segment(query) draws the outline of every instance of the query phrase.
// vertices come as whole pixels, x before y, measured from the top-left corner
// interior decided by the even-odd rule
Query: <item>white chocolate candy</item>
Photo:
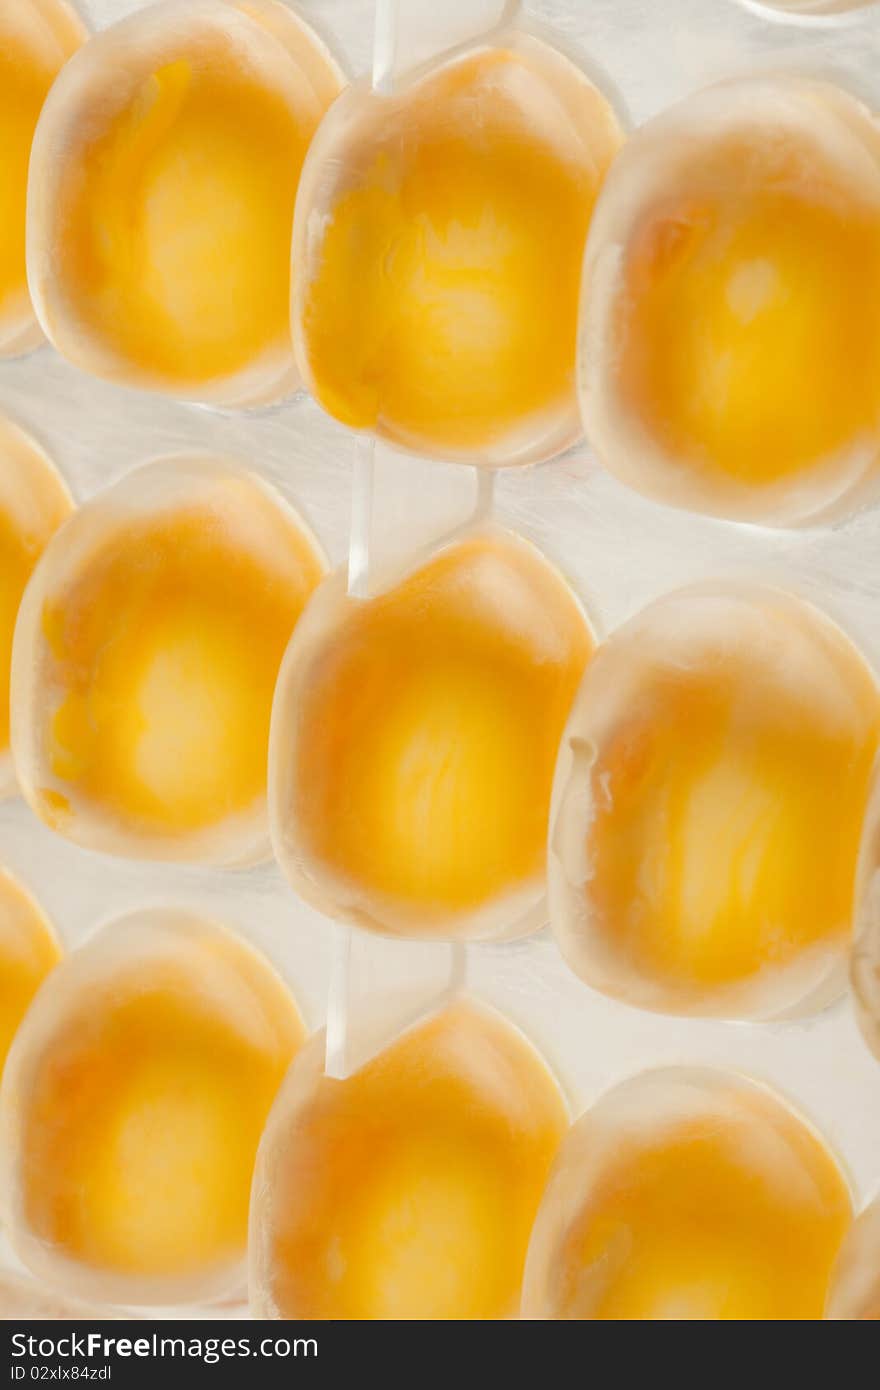
[[[255,862],[269,852],[266,795],[268,741],[272,700],[282,656],[304,605],[325,569],[322,553],[302,519],[257,475],[221,459],[195,456],[160,460],[136,470],[85,505],[44,554],[21,608],[13,657],[12,740],[19,783],[32,808],[52,828],[86,848],[137,858],[222,864]]]
[[[874,329],[880,307],[880,132],[872,113],[841,89],[801,78],[765,76],[724,82],[688,97],[640,128],[615,161],[596,206],[583,270],[579,369],[586,434],[607,468],[639,492],[681,508],[774,525],[792,525],[846,514],[877,495],[880,472],[880,343]]]
[[[37,443],[10,419],[0,416],[0,799],[15,794],[17,788],[10,747],[10,673],[14,631],[23,592],[34,567],[50,538],[71,513],[73,506],[68,490],[54,466]]]
[[[822,1318],[830,1272],[853,1213],[846,1181],[832,1154],[806,1122],[768,1089],[735,1074],[701,1068],[671,1068],[644,1073],[612,1088],[581,1117],[563,1142],[535,1222],[526,1266],[523,1312],[527,1318],[577,1320],[812,1320]]]
[[[841,1249],[833,1276],[826,1315],[831,1320],[880,1320],[880,1199],[875,1199],[859,1216],[848,1233]]]
[[[153,909],[108,924],[65,959],[45,983],[19,1031],[8,1058],[0,1094],[3,1220],[15,1253],[35,1275],[76,1296],[126,1304],[168,1305],[216,1298],[242,1289],[251,1176],[259,1138],[278,1087],[304,1036],[303,1022],[291,993],[264,958],[242,939],[217,925],[185,912]]]
[[[270,750],[270,811],[275,854],[295,889],[326,913],[387,934],[445,939],[504,939],[534,931],[546,922],[545,875],[547,817],[556,751],[579,679],[593,648],[592,633],[578,601],[556,570],[527,541],[491,527],[476,530],[420,558],[405,571],[379,577],[366,599],[348,595],[344,571],[331,576],[310,601],[285,657],[275,697]]]
[[[11,1044],[33,998],[39,987],[61,958],[62,948],[52,925],[30,893],[11,873],[0,867],[0,1008],[0,1077]]]
[[[292,320],[297,360],[307,387],[325,409],[344,423],[421,455],[496,468],[541,460],[569,446],[580,436],[575,380],[577,301],[584,246],[595,197],[623,135],[608,99],[562,51],[517,28],[500,30],[402,79],[391,94],[354,84],[333,107],[318,132],[304,165],[295,218]]]
[[[250,1232],[250,1290],[254,1317],[341,1319],[499,1319],[518,1315],[523,1265],[531,1226],[550,1166],[569,1119],[556,1081],[535,1049],[501,1016],[466,999],[449,1005],[365,1054],[363,1031],[373,1032],[376,1018],[355,1019],[351,1039],[360,1061],[343,1081],[324,1075],[325,1035],[317,1034],[293,1065],[270,1117],[261,1143],[254,1180]]]
[[[0,150],[0,206],[3,212],[0,228],[0,359],[28,352],[44,340],[36,319],[27,285],[25,248],[28,169],[35,127],[46,96],[59,70],[88,36],[78,12],[64,0],[4,0],[0,10]]]
[[[630,1004],[667,1013],[758,1019],[816,1011],[843,992],[853,929],[856,868],[872,768],[880,737],[880,695],[872,672],[846,636],[812,605],[775,589],[730,582],[684,588],[655,601],[610,636],[589,665],[560,748],[551,813],[548,870],[551,922],[568,964],[590,985]]]
[[[290,254],[294,203],[303,157],[321,116],[341,87],[341,73],[321,41],[297,15],[275,0],[174,0],[139,10],[92,38],[65,69],[44,108],[34,141],[28,197],[27,246],[28,277],[39,321],[51,342],[75,365],[110,380],[220,405],[248,406],[280,399],[298,387],[289,332]]]

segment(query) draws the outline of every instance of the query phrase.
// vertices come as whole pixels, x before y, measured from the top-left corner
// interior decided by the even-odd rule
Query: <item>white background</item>
[[[857,1034],[848,1002],[808,1022],[761,1026],[674,1020],[638,1012],[596,996],[568,972],[547,931],[522,944],[468,949],[467,972],[471,988],[506,1011],[536,1039],[560,1071],[578,1111],[616,1080],[640,1068],[677,1061],[735,1067],[774,1084],[813,1119],[843,1159],[862,1200],[880,1187],[880,1070]],[[549,465],[501,476],[496,491],[496,515],[542,545],[572,579],[601,631],[609,631],[659,592],[696,578],[748,574],[794,585],[837,617],[880,667],[880,512],[865,513],[834,529],[776,533],[686,516],[648,503],[603,474],[584,447]],[[19,362],[0,363],[0,408],[17,418],[48,448],[80,501],[150,456],[190,448],[220,451],[258,469],[301,506],[336,563],[347,556],[352,439],[307,399],[259,416],[223,416],[89,380],[46,348]],[[531,0],[528,13],[554,26],[606,73],[637,124],[682,95],[719,77],[776,67],[835,77],[880,109],[880,10],[866,10],[853,25],[806,27],[769,22],[735,0]],[[110,917],[146,904],[173,902],[198,908],[237,927],[267,952],[289,981],[311,1026],[325,1022],[334,933],[326,919],[298,902],[274,867],[223,873],[127,863],[77,850],[41,827],[20,801],[0,804],[0,859],[36,891],[69,947]],[[474,482],[471,471],[383,455],[378,459],[376,508],[385,545],[399,544],[401,517],[407,517],[407,538],[465,510]],[[412,977],[440,977],[449,964],[446,949],[361,938],[355,944],[352,985],[355,996]],[[373,0],[304,0],[299,9],[317,24],[353,76],[370,69]],[[402,58],[444,38],[436,30],[463,13],[492,12],[492,0],[403,0]],[[79,6],[93,27],[102,27],[139,7],[135,0],[88,0]]]

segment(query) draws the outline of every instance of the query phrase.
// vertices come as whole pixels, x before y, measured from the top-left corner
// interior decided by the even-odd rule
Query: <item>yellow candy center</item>
[[[281,1316],[360,1319],[472,1319],[516,1316],[529,1232],[549,1166],[567,1122],[560,1095],[541,1063],[508,1025],[458,1005],[403,1036],[342,1083],[321,1078],[279,1145],[273,1164],[268,1214],[267,1279]]]
[[[604,1320],[810,1320],[822,1318],[830,1270],[851,1217],[850,1199],[836,1164],[816,1139],[794,1119],[779,1121],[773,1137],[731,1126],[710,1115],[639,1143],[622,1140],[606,1175],[574,1223],[564,1246],[559,1288],[563,1291],[563,1315]]]
[[[304,295],[302,331],[313,390],[328,410],[350,425],[375,428],[410,445],[429,449],[481,449],[514,435],[530,421],[572,408],[579,268],[592,208],[611,149],[586,157],[569,131],[560,147],[515,101],[523,88],[533,105],[550,107],[549,125],[560,119],[552,93],[540,91],[541,80],[514,54],[501,52],[472,58],[426,80],[350,151],[350,162],[322,233],[316,272]]]
[[[25,1214],[33,1233],[57,1247],[59,1253],[92,1269],[128,1275],[185,1277],[240,1258],[246,1245],[251,1175],[258,1141],[274,1095],[301,1036],[297,1019],[281,1010],[274,983],[261,1002],[275,1023],[247,1035],[232,1007],[228,1019],[206,989],[201,993],[193,979],[168,967],[160,971],[139,965],[136,982],[125,975],[96,991],[88,1010],[78,1009],[55,1034],[36,1071],[23,1122],[23,1173]],[[210,979],[216,964],[205,954],[205,979]]]
[[[133,525],[104,547],[66,594],[46,605],[42,621],[63,695],[51,722],[51,771],[67,788],[130,828],[171,833],[208,827],[250,808],[265,793],[269,723],[274,688],[282,655],[303,605],[320,576],[320,563],[304,537],[266,509],[267,540],[284,547],[264,565],[257,554],[241,548],[206,516],[197,513]]]
[[[677,688],[646,680],[644,713],[624,721],[592,770],[600,805],[587,844],[594,870],[588,888],[603,928],[628,959],[649,976],[683,988],[730,985],[794,960],[806,948],[838,945],[850,933],[856,859],[869,777],[878,736],[878,708],[864,672],[854,669],[855,689],[865,701],[851,727],[833,727],[821,709],[776,691],[764,689],[751,703],[747,670],[729,670],[714,677],[683,676]]]
[[[625,262],[625,295],[618,322],[621,379],[628,403],[663,447],[708,477],[718,475],[755,487],[788,478],[852,450],[870,450],[880,419],[880,353],[874,328],[880,306],[880,211],[862,199],[813,151],[803,149],[792,137],[768,150],[745,138],[727,141],[687,168],[688,191],[673,190],[644,217]]]
[[[505,544],[476,542],[454,547],[382,597],[355,606],[335,635],[302,698],[300,762],[296,792],[297,814],[310,849],[368,899],[373,892],[428,911],[465,909],[522,886],[542,871],[551,784],[558,740],[591,645],[588,629],[569,590],[540,560]]]
[[[0,510],[0,753],[8,750],[10,730],[10,667],[14,629],[22,594],[37,557],[26,544],[18,528],[9,517]]]
[[[197,383],[232,374],[267,353],[284,351],[288,337],[291,229],[299,170],[318,117],[317,105],[309,98],[298,111],[246,66],[235,67],[221,53],[203,52],[171,61],[144,79],[98,137],[83,145],[67,176],[62,202],[66,235],[61,250],[64,284],[76,312],[99,338],[138,369],[173,381]]]
[[[81,41],[80,25],[67,12],[54,7],[54,0],[41,0],[40,5],[31,7],[30,0],[7,0],[8,13],[0,15],[0,222],[0,321],[6,313],[19,314],[27,295],[25,249],[26,197],[31,142],[42,105],[56,74]]]
[[[8,874],[0,870],[0,1075],[9,1048],[33,996],[45,977],[60,959],[61,951],[52,931],[30,898]]]

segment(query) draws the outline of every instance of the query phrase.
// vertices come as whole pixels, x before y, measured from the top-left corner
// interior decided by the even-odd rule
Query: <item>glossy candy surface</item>
[[[304,167],[294,234],[293,328],[299,365],[312,395],[336,418],[418,453],[495,467],[543,458],[572,443],[579,434],[574,378],[577,301],[584,245],[595,195],[622,137],[615,115],[604,97],[568,58],[532,36],[516,32],[459,54],[402,83],[392,96],[352,86],[320,129]]]
[[[57,72],[86,38],[85,26],[76,11],[63,0],[5,0],[0,9],[0,249],[0,358],[16,355],[36,347],[43,339],[36,322],[27,285],[25,249],[26,207],[29,161],[35,127],[44,101]]]
[[[474,1004],[458,1002],[408,1030],[341,1082],[323,1076],[323,1034],[315,1038],[293,1067],[268,1123],[257,1165],[251,1223],[251,1297],[254,1316],[282,1318],[411,1319],[506,1318],[518,1313],[523,1263],[531,1225],[551,1161],[567,1125],[566,1108],[556,1082],[533,1047],[502,1017]]]
[[[826,1316],[832,1320],[880,1320],[880,1199],[875,1199],[859,1216],[847,1234],[834,1270]]]
[[[875,765],[864,823],[858,869],[856,893],[855,931],[850,958],[850,981],[852,993],[852,1004],[866,1044],[880,1062],[880,765]]]
[[[614,633],[593,658],[574,706],[557,765],[550,835],[549,875],[551,915],[559,944],[572,967],[591,985],[633,1004],[672,1013],[758,1018],[817,1010],[842,992],[852,936],[857,858],[880,727],[880,698],[873,675],[856,648],[832,622],[800,599],[760,585],[716,584],[681,590],[656,601]]]
[[[267,753],[272,696],[284,650],[302,609],[325,568],[318,545],[296,513],[258,476],[234,464],[206,456],[163,459],[136,470],[87,504],[44,556],[22,608],[13,663],[13,745],[21,788],[38,815],[55,830],[82,845],[132,857],[225,863],[252,862],[268,850],[266,803]]]
[[[38,559],[50,538],[72,511],[72,503],[65,484],[38,444],[12,421],[0,415],[0,798],[15,793],[16,785],[10,749],[10,671],[15,624],[25,586]]]
[[[67,68],[47,103],[34,144],[28,207],[28,271],[40,322],[53,344],[77,366],[117,381],[223,405],[248,405],[278,399],[297,387],[289,336],[290,250],[294,203],[301,164],[319,119],[342,85],[339,70],[322,43],[294,13],[274,0],[176,0],[142,9],[94,37]]]
[[[64,960],[42,990],[9,1054],[0,1101],[4,1171],[4,1215],[14,1249],[33,1272],[80,1296],[136,1304],[183,1302],[236,1290],[241,1283],[251,1175],[259,1137],[279,1084],[305,1033],[293,998],[263,957],[241,939],[210,922],[179,912],[151,910],[109,924]]]
[[[22,884],[5,869],[0,868],[0,1076],[11,1043],[37,989],[61,958],[62,950],[54,929],[36,902]]]
[[[830,1271],[853,1214],[846,1182],[834,1158],[807,1124],[769,1090],[736,1075],[701,1069],[667,1069],[632,1078],[607,1093],[577,1122],[563,1143],[536,1220],[527,1263],[523,1311],[526,1317],[577,1320],[813,1320],[822,1318]]]
[[[845,513],[876,492],[880,443],[880,346],[873,328],[880,308],[880,135],[872,115],[854,98],[832,86],[795,77],[762,77],[722,83],[686,99],[642,127],[616,162],[597,206],[586,260],[582,302],[581,383],[586,432],[606,466],[648,496],[693,510],[782,525]]]
[[[444,546],[364,599],[348,596],[343,572],[331,577],[310,603],[284,661],[275,700],[270,755],[270,804],[275,852],[296,889],[324,910],[371,928],[399,935],[491,937],[520,935],[543,924],[546,826],[556,749],[575,690],[592,649],[591,630],[573,593],[537,550],[511,533],[482,529]]]

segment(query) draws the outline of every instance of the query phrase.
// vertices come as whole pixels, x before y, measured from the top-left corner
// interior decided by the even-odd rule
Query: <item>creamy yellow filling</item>
[[[542,873],[551,785],[558,743],[573,695],[592,648],[590,632],[572,593],[538,555],[504,538],[478,538],[452,546],[378,598],[354,603],[326,637],[323,654],[308,672],[298,712],[298,751],[294,806],[302,840],[322,866],[343,877],[366,902],[371,894],[430,911],[466,909],[484,903],[496,893],[515,890]]]
[[[772,142],[761,134],[726,138],[691,161],[644,214],[625,256],[623,292],[616,328],[620,375],[627,403],[664,448],[703,476],[756,487],[791,478],[848,452],[871,452],[880,420],[880,353],[874,328],[880,304],[880,210],[804,140],[785,132]]]
[[[281,1316],[365,1319],[461,1319],[506,1317],[517,1314],[523,1264],[530,1227],[552,1157],[567,1123],[562,1099],[544,1065],[508,1025],[467,1006],[456,1006],[406,1034],[342,1083],[322,1079],[286,1129],[277,1132],[266,1218],[268,1237],[266,1278]]]
[[[35,903],[11,875],[0,869],[0,1075],[8,1051],[23,1017],[38,987],[60,959],[61,949],[53,931]]]
[[[271,704],[282,655],[304,604],[321,575],[321,563],[309,539],[268,502],[252,497],[243,499],[266,529],[267,557],[236,543],[235,536],[198,506],[152,519],[125,523],[101,545],[69,586],[43,604],[42,627],[54,695],[48,726],[48,768],[59,785],[48,786],[47,816],[78,802],[116,820],[124,830],[173,834],[207,828],[251,809],[265,793]],[[51,795],[65,798],[61,809]]]

